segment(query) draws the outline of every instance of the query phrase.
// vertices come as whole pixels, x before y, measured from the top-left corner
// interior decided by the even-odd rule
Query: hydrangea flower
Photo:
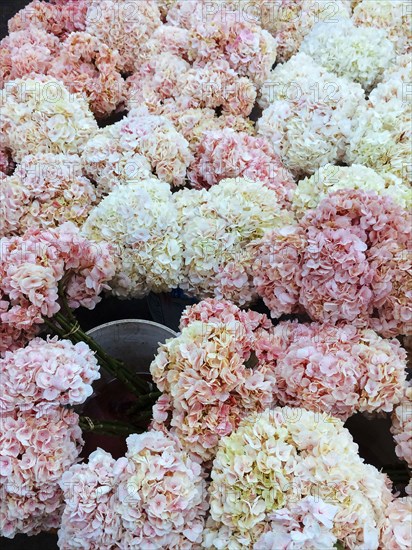
[[[127,185],[117,187],[93,209],[82,230],[83,235],[99,243],[106,241],[116,246],[117,254],[116,274],[110,284],[113,293],[123,298],[142,297],[151,292],[166,292],[178,286],[182,264],[182,251],[180,239],[180,228],[177,218],[177,210],[168,184],[153,177],[140,182],[132,182]]]
[[[406,550],[410,548],[412,543],[412,535],[410,527],[410,519],[412,515],[412,497],[408,497],[404,498],[397,498],[388,504],[386,511],[386,517],[380,540],[381,547],[390,550]]]
[[[189,294],[202,298],[212,297],[229,299],[241,305],[252,302],[257,297],[252,283],[251,270],[253,255],[247,245],[256,239],[260,238],[271,228],[284,225],[292,221],[291,213],[281,208],[276,192],[263,186],[260,182],[255,182],[240,178],[223,180],[208,191],[202,190],[183,190],[174,196],[178,208],[183,250],[183,274],[179,281],[179,286]]]
[[[60,44],[59,39],[54,35],[34,26],[23,30],[12,32],[0,41],[0,90],[4,87],[5,83],[22,77],[28,75],[34,76],[36,74],[47,74],[52,60],[59,50]]]
[[[394,48],[385,31],[381,29],[366,27],[356,27],[350,19],[340,19],[335,25],[329,22],[316,25],[303,41],[300,51],[310,56],[320,65],[331,72],[360,84],[366,91],[370,91],[380,80],[385,71],[389,67],[395,56]]]
[[[203,136],[195,153],[195,159],[188,170],[188,177],[193,188],[208,188],[224,179],[240,177],[252,181],[260,181],[276,192],[280,204],[288,206],[296,186],[291,173],[284,167],[280,159],[275,153],[270,143],[263,138],[251,136],[243,132],[236,132],[229,127],[222,130],[204,132]]]
[[[151,114],[145,107],[130,111],[127,117],[115,124],[98,131],[85,145],[82,157],[82,161],[86,175],[95,182],[100,193],[107,193],[116,187],[118,183],[135,182],[150,178],[153,172],[161,179],[175,186],[180,186],[185,183],[186,171],[193,158],[187,141],[175,128],[168,118]]]
[[[328,525],[332,536],[349,548],[360,547],[378,550],[380,529],[384,521],[386,509],[392,498],[389,488],[389,480],[372,466],[365,464],[357,452],[357,447],[341,421],[330,416],[298,408],[285,407],[267,410],[262,413],[255,412],[241,422],[236,431],[221,440],[211,473],[212,481],[209,488],[210,510],[211,516],[206,525],[203,543],[204,548],[252,548],[264,533],[270,531],[274,520],[297,513],[297,506],[303,508],[308,502],[297,504],[306,497],[315,496],[319,506],[319,499],[337,508]],[[307,535],[313,536],[309,527]]]
[[[125,82],[120,73],[121,60],[117,51],[111,49],[97,38],[85,32],[77,32],[69,35],[62,45],[59,54],[51,61],[48,74],[62,81],[72,93],[79,93],[88,101],[91,109],[97,118],[104,118],[108,116],[122,105],[126,99]]]
[[[132,547],[137,545],[147,549],[166,548],[173,550],[189,550],[200,544],[204,525],[204,518],[208,505],[206,499],[206,484],[202,476],[201,468],[178,443],[174,438],[158,431],[150,431],[140,435],[131,435],[127,440],[128,450],[125,456],[128,460],[127,477],[123,476],[119,488],[119,500],[118,509],[124,534],[121,540],[121,546]]]
[[[351,140],[346,155],[346,159],[349,164],[359,163],[364,164],[381,173],[390,172],[402,179],[407,184],[411,184],[410,161],[410,153],[412,141],[411,125],[412,115],[412,109],[407,97],[407,87],[412,78],[411,64],[403,64],[402,59],[400,64],[387,73],[387,77],[371,92],[367,107],[360,106],[356,115],[356,122],[354,126]]]
[[[85,30],[86,18],[86,13],[90,0],[52,0],[49,2],[38,0],[33,0],[13,17],[8,23],[9,32],[24,30],[34,27],[44,30],[57,36],[62,40],[66,38],[70,33]]]
[[[27,229],[56,227],[65,222],[70,221],[78,225],[82,225],[96,202],[96,195],[93,185],[82,174],[80,158],[76,155],[40,153],[23,157],[21,163],[17,166],[13,175],[0,177],[0,198],[2,214],[0,218],[0,236],[7,236],[24,233]]]
[[[156,29],[161,25],[160,13],[157,4],[154,0],[137,1],[123,0],[90,0],[86,17],[86,31],[108,46],[112,50],[117,50],[120,56],[121,70],[125,73],[133,72],[135,62],[139,57],[142,46]]]
[[[176,435],[185,449],[193,454],[201,462],[206,462],[214,458],[219,439],[236,429],[241,419],[251,411],[262,410],[272,404],[274,378],[270,368],[267,364],[264,343],[268,337],[265,328],[269,323],[269,319],[252,313],[250,317],[229,305],[222,312],[210,302],[211,309],[216,309],[216,313],[209,312],[203,307],[189,312],[183,322],[181,334],[161,346],[157,356],[151,365],[151,373],[156,384],[164,394],[153,408],[154,427],[170,426],[171,433]],[[252,352],[257,361],[253,366]],[[249,359],[252,364],[248,366]]]
[[[190,66],[185,60],[172,54],[165,52],[162,56],[157,56],[140,66],[138,71],[128,78],[128,109],[135,108],[143,103],[154,113],[161,114],[165,103],[175,105],[175,110],[181,110],[193,108],[205,108],[220,109],[226,114],[249,116],[252,111],[257,94],[255,85],[246,77],[241,77],[233,70],[225,59],[210,61],[200,66]]]
[[[59,483],[64,495],[64,507],[58,537],[59,548],[71,549],[88,548],[109,548],[119,545],[124,535],[121,525],[121,517],[119,513],[119,493],[118,486],[125,472],[128,462],[125,456],[115,461],[109,453],[98,449],[89,456],[87,463],[75,464],[64,472]]]
[[[385,337],[410,334],[411,327],[410,286],[411,255],[409,251],[412,226],[409,213],[398,206],[388,196],[357,190],[343,189],[330,194],[313,210],[309,210],[297,226],[267,233],[258,241],[253,244],[254,263],[252,267],[256,288],[276,318],[283,313],[296,312],[299,305],[303,306],[310,316],[315,320],[335,323],[341,320],[360,326],[369,326]]]
[[[92,310],[100,300],[99,293],[109,288],[107,284],[114,275],[114,263],[112,257],[112,248],[106,243],[95,243],[81,236],[78,229],[73,223],[68,222],[55,229],[43,230],[29,230],[22,236],[0,239],[0,246],[2,253],[0,264],[0,317],[2,329],[7,332],[21,330],[21,336],[35,332],[37,326],[43,324],[43,317],[53,317],[61,308],[58,300],[58,285],[66,275],[65,294],[69,307],[74,309],[82,306]]]
[[[412,467],[412,387],[410,384],[406,389],[404,397],[398,407],[395,408],[392,417],[392,424],[391,431],[394,437],[396,444],[395,450],[398,457],[406,462],[411,469]]]
[[[273,365],[276,382],[274,390],[274,398],[279,405],[285,405],[303,407],[309,410],[326,412],[344,420],[356,412],[392,411],[402,398],[406,381],[406,353],[397,340],[385,340],[371,330],[357,328],[351,325],[341,325],[337,327],[327,324],[312,323],[304,326],[287,323],[281,323],[273,329],[274,347],[280,350]],[[284,338],[284,332],[292,335],[287,345],[275,345]]]
[[[338,540],[332,531],[333,521],[338,511],[338,507],[326,502],[321,498],[317,498],[313,496],[307,496],[296,503],[292,503],[290,507],[281,509],[270,515],[271,522],[269,531],[263,534],[253,546],[253,550],[271,550],[279,547],[283,550],[304,550],[310,548],[333,548]]]
[[[83,444],[77,414],[71,410],[60,407],[51,407],[37,414],[30,410],[24,412],[16,408],[11,412],[3,415],[0,427],[0,490],[2,502],[0,509],[0,535],[12,539],[18,532],[32,535],[58,527],[60,523],[62,501],[62,493],[58,484],[64,472],[77,461]]]
[[[1,415],[5,412],[11,414],[17,406],[22,411],[31,411],[44,410],[45,405],[77,405],[83,403],[92,393],[92,383],[100,377],[98,363],[90,349],[84,342],[73,344],[67,340],[60,340],[56,338],[47,341],[37,338],[31,341],[26,347],[13,352],[7,352],[0,362],[0,375],[2,382],[0,397],[0,405]]]
[[[411,51],[412,37],[412,33],[410,23],[410,11],[407,4],[402,0],[380,0],[377,2],[374,0],[363,0],[355,6],[353,14],[353,20],[356,25],[361,25],[379,29],[383,29],[387,31],[389,39],[392,41],[396,49],[397,53],[407,53]]]
[[[41,153],[68,154],[78,154],[87,141],[97,130],[97,124],[85,100],[78,95],[70,93],[62,82],[51,77],[38,76],[34,79],[30,78],[17,79],[8,83],[0,93],[0,131],[5,137],[3,146],[9,148],[16,162],[20,162],[25,155]]]
[[[345,78],[336,76],[319,65],[304,53],[299,53],[286,63],[277,66],[272,72],[270,77],[262,87],[259,103],[265,109],[257,124],[257,132],[271,143],[275,151],[290,170],[298,175],[312,174],[318,167],[328,163],[334,163],[343,159],[352,136],[353,124],[352,120],[358,107],[365,104],[364,92],[359,84],[351,82]]]
[[[307,210],[316,208],[321,201],[329,194],[341,189],[357,189],[368,192],[372,191],[380,195],[388,195],[406,211],[412,206],[412,189],[403,183],[401,179],[390,173],[379,174],[372,169],[362,165],[356,164],[347,167],[328,164],[318,169],[312,176],[300,180],[292,198],[292,207],[298,215],[304,215]]]

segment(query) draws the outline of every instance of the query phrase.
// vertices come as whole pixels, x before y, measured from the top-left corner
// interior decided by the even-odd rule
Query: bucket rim
[[[113,321],[105,323],[101,325],[94,327],[85,333],[88,335],[92,335],[98,331],[98,330],[116,325],[129,324],[136,324],[154,326],[161,329],[170,334],[171,337],[175,337],[179,334],[170,328],[166,326],[156,322],[148,320],[140,319],[123,319],[121,320]]]

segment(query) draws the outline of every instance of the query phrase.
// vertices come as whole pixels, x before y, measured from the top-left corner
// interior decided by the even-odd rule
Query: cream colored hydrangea
[[[327,71],[306,54],[299,53],[286,63],[278,66],[272,71],[271,78],[261,89],[260,105],[265,109],[262,116],[257,123],[257,133],[268,139],[286,166],[297,175],[304,175],[312,173],[319,167],[329,162],[333,163],[343,158],[348,144],[352,136],[354,115],[358,107],[366,104],[363,90],[359,84],[351,82],[345,78],[337,76]]]
[[[182,261],[182,252],[179,239],[180,231],[177,221],[177,215],[169,185],[155,178],[118,186],[93,210],[83,227],[82,232],[96,242],[107,241],[116,247],[116,254],[118,259],[116,276],[111,282],[113,294],[125,298],[137,298],[142,297],[151,291],[158,292],[167,292],[178,285]]]
[[[372,466],[365,464],[358,454],[358,448],[342,422],[330,416],[298,408],[285,407],[254,414],[242,421],[239,428],[229,436],[221,440],[211,473],[212,481],[209,489],[211,517],[207,524],[204,536],[204,548],[224,548],[243,549],[252,548],[257,539],[270,527],[271,514],[279,509],[291,507],[302,498],[311,495],[337,507],[338,511],[333,520],[332,532],[344,547],[378,549],[380,528],[384,520],[386,507],[393,498],[388,488],[389,480]]]
[[[391,172],[406,182],[412,181],[411,165],[412,133],[412,107],[409,88],[412,80],[411,64],[405,63],[405,59],[401,57],[400,64],[392,68],[387,78],[382,82],[371,92],[367,106],[361,106],[355,116],[356,122],[347,152],[346,159],[349,164],[357,163],[367,165],[379,172]]]
[[[412,6],[409,0],[362,0],[354,9],[353,16],[353,20],[356,25],[362,25],[380,29],[385,29],[388,33],[388,37],[393,43],[398,54],[411,52],[412,40],[412,27],[411,23],[412,11]]]
[[[256,297],[251,275],[252,251],[245,247],[254,240],[263,236],[266,231],[292,222],[293,218],[291,213],[280,208],[276,193],[260,183],[241,178],[223,180],[218,184],[211,187],[209,191],[201,190],[183,190],[175,195],[182,231],[181,235],[183,247],[184,269],[180,287],[190,294],[201,298],[212,297],[229,299],[241,305],[251,302]]]
[[[357,82],[367,91],[374,87],[390,64],[395,55],[394,46],[388,38],[385,30],[366,27],[355,27],[351,20],[343,19],[334,24],[324,23],[317,24],[303,42],[300,51],[310,56],[327,70],[347,78],[352,81]]]
[[[388,173],[383,175],[376,173],[373,169],[360,165],[355,164],[349,167],[344,167],[327,164],[319,169],[311,176],[300,181],[294,194],[292,204],[297,215],[304,215],[307,210],[315,208],[329,193],[342,189],[358,189],[366,191],[373,191],[381,195],[385,194],[390,196],[406,210],[412,207],[412,189],[406,185],[397,177]]]
[[[2,146],[11,149],[14,161],[20,162],[25,155],[41,153],[68,154],[76,154],[80,153],[86,142],[98,129],[96,121],[88,105],[87,101],[77,94],[71,94],[60,81],[51,77],[39,76],[34,79],[28,77],[9,82],[0,93],[0,132],[4,137]]]

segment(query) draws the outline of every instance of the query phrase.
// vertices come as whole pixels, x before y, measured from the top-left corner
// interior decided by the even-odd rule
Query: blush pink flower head
[[[22,410],[32,411],[41,410],[47,405],[77,405],[83,403],[92,393],[92,383],[100,377],[98,364],[93,353],[84,342],[73,344],[67,340],[60,340],[56,338],[47,341],[37,338],[33,340],[25,347],[12,352],[7,352],[0,362],[0,375],[2,382],[2,387],[0,393],[0,411],[11,413],[17,405]]]
[[[270,144],[263,137],[254,137],[242,132],[236,132],[229,128],[221,130],[205,132],[195,154],[195,159],[188,171],[188,176],[193,188],[208,188],[226,178],[242,177],[254,181],[260,181],[277,193],[280,204],[288,205],[296,186],[291,173],[284,167],[280,159],[275,153]]]

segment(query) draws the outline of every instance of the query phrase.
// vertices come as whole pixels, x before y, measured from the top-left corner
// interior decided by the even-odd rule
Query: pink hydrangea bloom
[[[254,262],[252,268],[254,285],[258,294],[270,310],[273,318],[277,318],[284,314],[298,313],[299,309],[300,290],[302,283],[302,270],[303,254],[307,244],[304,232],[299,226],[287,226],[267,232],[261,240],[251,245],[255,249]]]
[[[97,38],[85,32],[71,33],[63,44],[59,53],[50,63],[48,74],[62,81],[72,93],[80,93],[87,99],[93,112],[97,118],[103,118],[108,116],[122,105],[126,98],[125,89],[125,82],[120,73],[121,60],[118,52],[112,50]]]
[[[182,449],[176,439],[159,431],[150,431],[139,435],[132,435],[127,439],[128,449],[126,456],[128,460],[126,475],[122,476],[119,488],[119,503],[118,508],[124,533],[121,542],[122,547],[139,547],[152,550],[160,548],[167,548],[171,550],[189,550],[199,546],[202,538],[205,513],[208,507],[206,496],[206,484],[202,476],[201,467],[189,456],[188,452]]]
[[[338,507],[326,502],[320,497],[308,496],[287,508],[283,508],[273,513],[270,517],[271,521],[270,530],[262,535],[253,546],[253,550],[304,550],[310,548],[333,548],[337,540],[332,531],[333,521],[338,511]]]
[[[412,264],[410,245],[412,241],[412,221],[410,213],[404,210],[389,197],[359,190],[343,189],[329,194],[315,209],[308,211],[294,231],[285,230],[282,239],[276,231],[265,235],[262,240],[254,243],[255,255],[255,275],[258,291],[275,316],[293,311],[300,303],[314,320],[336,323],[341,320],[361,326],[369,326],[385,337],[411,334],[412,326],[410,275]],[[301,237],[296,243],[296,234]]]
[[[87,8],[92,0],[55,0],[48,2],[38,0],[34,0],[21,10],[10,20],[8,25],[10,32],[22,30],[32,27],[37,27],[55,35],[61,39],[65,38],[72,32],[81,31],[85,30],[86,16]]]
[[[392,424],[391,431],[394,437],[396,444],[395,450],[398,457],[406,462],[411,469],[412,467],[412,385],[409,385],[406,389],[402,402],[395,409],[392,416]]]
[[[220,438],[231,433],[249,410],[262,410],[272,403],[274,377],[266,358],[264,346],[259,344],[260,340],[266,341],[269,320],[263,316],[244,314],[232,304],[224,302],[224,312],[215,300],[210,300],[187,311],[183,319],[182,334],[162,345],[151,367],[151,373],[158,387],[169,399],[163,396],[154,411],[154,426],[170,425],[171,432],[178,437],[183,447],[195,455],[197,461],[206,462],[213,458]],[[169,411],[169,419],[164,420]]]
[[[174,104],[176,110],[183,110],[193,108],[203,108],[220,109],[225,113],[236,115],[249,116],[253,108],[257,93],[255,86],[247,77],[240,77],[224,59],[206,63],[202,66],[191,66],[184,60],[167,52],[150,60],[128,79],[128,107],[132,108],[144,103],[156,114],[162,113],[164,103]]]
[[[96,2],[92,0],[87,11],[86,22],[86,31],[97,38],[112,50],[117,50],[120,56],[121,64],[120,69],[127,73],[133,72],[136,60],[138,60],[142,47],[152,34],[161,24],[160,13],[156,2],[152,0],[137,1],[123,0],[100,0]]]
[[[80,226],[85,222],[90,211],[96,202],[96,194],[93,186],[88,179],[83,176],[80,159],[77,155],[66,155],[40,154],[25,156],[17,166],[12,176],[0,177],[0,201],[2,205],[2,215],[0,219],[0,236],[6,236],[22,234],[29,229],[55,227],[65,222],[70,221]]]
[[[83,342],[73,344],[67,340],[60,340],[56,338],[46,341],[39,338],[34,339],[24,348],[19,349],[14,352],[7,352],[0,362],[0,376],[2,383],[0,398],[0,411],[10,413],[18,406],[23,411],[30,411],[43,410],[46,405],[77,405],[83,403],[92,393],[92,383],[100,377],[98,363],[89,347]]]
[[[76,308],[82,306],[92,309],[100,300],[99,294],[104,290],[109,288],[107,284],[114,275],[115,267],[112,257],[112,248],[106,242],[97,244],[81,236],[77,227],[70,223],[66,223],[56,229],[44,230],[29,230],[23,237],[0,238],[0,245],[2,253],[0,264],[0,292],[2,297],[0,313],[1,323],[11,328],[29,332],[35,330],[36,325],[42,324],[44,317],[51,317],[61,309],[58,300],[58,283],[68,273],[65,292],[70,308]]]
[[[274,328],[275,340],[284,338],[283,333],[292,331],[292,337],[279,353],[276,359],[272,364],[276,380],[274,395],[279,404],[302,407],[311,410],[326,412],[344,420],[356,412],[392,411],[394,406],[402,400],[406,378],[406,354],[397,340],[385,340],[369,329],[359,329],[351,325],[334,326],[329,324],[314,323],[304,326],[282,323]]]
[[[205,132],[195,154],[195,160],[189,169],[188,176],[192,186],[196,188],[209,187],[226,178],[241,177],[255,181],[260,181],[277,193],[280,203],[285,205],[289,203],[296,186],[291,173],[283,165],[280,159],[275,153],[269,142],[264,138],[251,136],[243,132],[236,132],[229,128]]]
[[[59,39],[54,35],[34,26],[31,26],[25,29],[11,33],[0,42],[0,90],[4,87],[7,82],[26,75],[47,74],[52,60],[59,50],[60,44]]]
[[[60,548],[70,549],[89,548],[110,548],[118,546],[124,534],[121,525],[121,517],[119,513],[119,502],[118,485],[129,461],[123,457],[115,461],[111,455],[101,449],[98,449],[89,456],[87,463],[77,464],[64,472],[59,483],[64,495],[64,509],[58,534]]]
[[[409,550],[412,545],[411,519],[412,515],[412,497],[396,498],[389,504],[386,510],[386,516],[384,525],[382,530],[380,542],[380,548],[387,550]]]
[[[41,531],[57,528],[60,522],[62,499],[62,493],[58,484],[64,472],[77,461],[82,445],[81,430],[78,424],[78,415],[72,411],[61,407],[53,407],[36,415],[33,411],[23,412],[17,409],[12,412],[2,415],[2,421],[0,425],[0,488],[2,503],[0,510],[0,535],[11,538],[18,533],[34,535]]]

